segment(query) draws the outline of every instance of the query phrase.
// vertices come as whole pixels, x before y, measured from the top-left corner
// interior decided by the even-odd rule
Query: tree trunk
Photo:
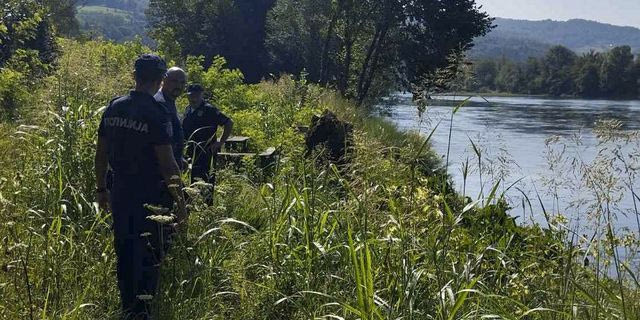
[[[358,85],[357,100],[358,105],[362,105],[368,93],[377,71],[380,57],[380,50],[383,48],[388,32],[393,21],[393,9],[385,6],[383,8],[384,16],[383,20],[376,27],[376,32],[373,40],[362,68]]]
[[[354,37],[355,33],[352,28],[346,28],[345,33],[345,57],[342,68],[342,73],[338,85],[338,89],[343,96],[346,96],[348,90],[351,67],[352,61]],[[354,19],[353,4],[351,1],[349,4],[349,11],[345,10],[346,21],[348,26],[354,26]]]
[[[367,51],[367,54],[362,66],[359,77],[357,88],[357,92],[356,92],[359,101],[361,94],[365,81],[366,74],[369,67],[370,62],[377,45],[380,34],[380,30],[376,27],[375,33],[371,43]]]
[[[322,85],[326,85],[328,81],[329,73],[328,68],[329,52],[331,40],[341,11],[343,1],[340,1],[334,13],[329,25],[323,46],[321,59],[320,64],[320,82]]]

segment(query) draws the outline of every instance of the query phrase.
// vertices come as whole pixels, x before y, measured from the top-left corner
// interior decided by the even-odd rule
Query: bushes
[[[27,99],[27,91],[24,86],[25,82],[24,76],[19,72],[8,69],[0,69],[0,105],[2,108],[0,115],[0,120],[5,121],[14,120],[17,116],[18,109],[24,104]]]
[[[376,319],[418,318],[452,319],[488,317],[554,319],[558,313],[588,319],[605,309],[613,318],[625,311],[630,319],[638,315],[637,292],[625,291],[627,304],[623,306],[615,294],[603,294],[617,289],[613,281],[597,279],[592,270],[576,264],[578,250],[564,244],[565,233],[515,225],[502,201],[486,202],[484,207],[475,206],[447,188],[434,153],[415,154],[424,141],[418,136],[400,133],[387,123],[363,113],[331,91],[284,76],[277,83],[241,84],[241,75],[219,66],[199,72],[193,59],[189,68],[215,95],[213,100],[236,120],[238,132],[252,137],[256,149],[280,145],[284,153],[272,175],[261,175],[256,168],[219,171],[214,206],[206,206],[197,195],[192,197],[189,235],[178,237],[164,266],[161,290],[155,298],[154,313],[161,319],[303,319],[315,318]],[[3,298],[0,319],[47,318],[92,319],[116,318],[118,307],[109,214],[96,210],[93,200],[93,156],[97,124],[102,107],[116,94],[124,94],[131,84],[130,69],[134,56],[147,49],[138,44],[116,45],[106,43],[65,41],[58,71],[32,93],[39,101],[35,109],[43,111],[26,126],[7,128],[0,135],[0,221],[0,247],[0,294]],[[354,124],[354,157],[350,165],[338,168],[303,157],[302,135],[291,128],[295,125],[308,123],[312,114],[328,108]]]

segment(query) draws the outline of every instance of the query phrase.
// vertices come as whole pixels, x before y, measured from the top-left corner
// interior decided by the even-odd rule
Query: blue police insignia
[[[148,124],[143,122],[138,121],[133,119],[117,117],[110,117],[103,120],[107,126],[116,127],[137,131],[143,133],[148,133]]]

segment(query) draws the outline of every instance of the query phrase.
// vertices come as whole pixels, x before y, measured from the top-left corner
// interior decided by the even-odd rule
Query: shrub
[[[4,121],[15,120],[18,115],[18,110],[26,103],[28,95],[25,78],[22,73],[9,69],[0,69],[0,120]]]

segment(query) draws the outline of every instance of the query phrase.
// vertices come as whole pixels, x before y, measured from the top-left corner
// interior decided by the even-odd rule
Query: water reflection
[[[491,97],[483,98],[475,97],[455,115],[452,129],[451,146],[447,145],[449,124],[452,108],[467,97],[443,96],[431,101],[427,110],[421,119],[409,94],[398,94],[382,108],[382,113],[403,129],[428,133],[438,122],[443,121],[433,137],[433,148],[443,156],[450,146],[450,172],[458,190],[462,190],[463,183],[461,166],[466,161],[477,161],[471,147],[470,139],[482,146],[485,153],[485,161],[492,162],[488,164],[497,167],[491,174],[493,179],[504,179],[503,186],[521,180],[517,185],[519,190],[513,189],[506,193],[514,208],[513,213],[521,222],[530,221],[543,222],[539,206],[529,209],[523,206],[523,193],[533,201],[539,193],[547,210],[568,214],[573,224],[586,224],[588,209],[571,207],[571,204],[589,199],[589,195],[561,188],[552,191],[544,185],[549,179],[562,178],[572,170],[571,163],[565,163],[563,168],[556,168],[557,172],[550,170],[551,157],[546,142],[549,137],[560,136],[567,141],[576,140],[576,143],[567,143],[566,157],[578,157],[587,163],[596,157],[598,141],[593,132],[597,120],[612,119],[620,121],[624,130],[640,130],[640,101],[572,100],[560,100],[520,97]],[[614,210],[619,218],[619,227],[636,227],[633,199],[625,194]],[[483,190],[489,190],[494,182],[488,179],[481,185],[476,172],[466,180],[465,193],[474,197],[480,196]]]

